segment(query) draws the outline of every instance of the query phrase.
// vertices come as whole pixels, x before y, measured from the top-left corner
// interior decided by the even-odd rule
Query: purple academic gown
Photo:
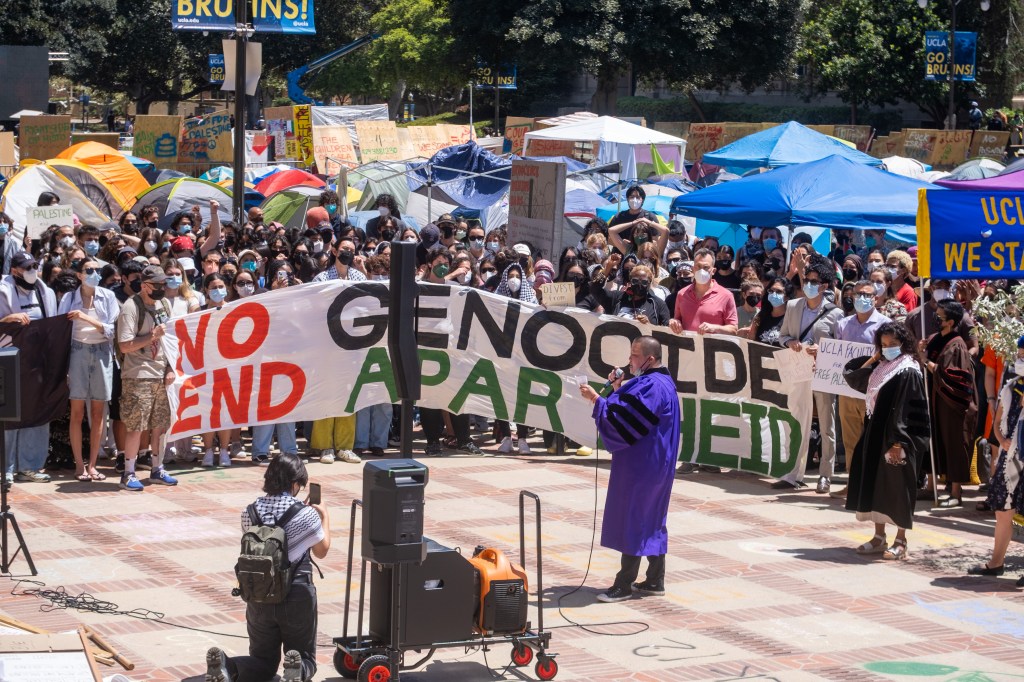
[[[599,398],[595,404],[593,415],[606,448],[612,455],[611,471],[602,528],[601,545],[635,557],[667,554],[667,516],[680,443],[680,409],[674,382],[666,368],[655,368],[626,383],[607,398]]]

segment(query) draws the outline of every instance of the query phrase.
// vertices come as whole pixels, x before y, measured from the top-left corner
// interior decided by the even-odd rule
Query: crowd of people
[[[991,474],[1010,486],[1005,495],[978,507],[998,512],[1024,509],[1015,454],[1001,480],[999,459],[1015,442],[1018,395],[1002,388],[1017,380],[1016,368],[978,341],[971,312],[973,301],[1011,283],[918,279],[915,246],[890,244],[884,231],[833,231],[829,252],[818,253],[809,234],[753,225],[738,250],[714,237],[697,238],[678,220],[665,221],[643,209],[644,190],[636,185],[626,191],[627,207],[606,224],[595,217],[585,224],[577,244],[547,255],[499,228],[446,214],[417,231],[405,223],[395,198],[383,193],[374,200],[379,215],[360,228],[346,222],[337,193],[325,189],[300,228],[265,221],[260,208],[250,208],[243,224],[219,220],[217,202],[167,217],[155,206],[140,206],[105,225],[54,225],[37,239],[16,243],[8,216],[0,216],[4,281],[0,285],[0,321],[21,323],[63,314],[73,322],[69,375],[71,410],[68,437],[79,480],[103,480],[97,465],[100,454],[113,455],[123,490],[144,490],[137,469],[149,469],[149,483],[176,485],[165,465],[175,461],[225,467],[242,458],[268,465],[275,436],[281,453],[299,454],[298,432],[309,442],[303,457],[357,464],[363,456],[382,456],[396,442],[397,420],[391,405],[371,406],[352,415],[250,428],[251,453],[244,452],[238,429],[207,433],[198,441],[162,441],[171,420],[164,386],[173,379],[159,342],[169,319],[312,280],[388,280],[392,241],[416,242],[420,280],[476,288],[529,303],[544,304],[542,284],[556,282],[572,283],[578,308],[686,332],[732,335],[814,356],[823,338],[874,344],[878,351],[872,362],[850,369],[851,381],[865,384],[867,400],[814,392],[815,444],[773,488],[803,488],[808,468],[817,466],[816,492],[844,498],[861,513],[886,477],[862,475],[841,491],[832,489],[832,478],[842,465],[853,474],[858,458],[867,466],[888,459],[878,452],[860,452],[873,435],[872,389],[869,369],[917,368],[924,381],[902,387],[916,399],[928,391],[927,414],[903,414],[901,418],[933,433],[934,470],[929,450],[907,440],[899,461],[911,462],[912,496],[928,497],[944,485],[941,507],[961,506],[977,438],[988,437],[994,448]],[[528,454],[530,426],[424,408],[418,410],[428,456],[454,449],[474,454],[492,437],[500,452]],[[50,426],[8,430],[9,481],[45,482]],[[680,475],[717,468],[692,463],[684,452]],[[889,518],[905,531],[910,518],[897,513]],[[58,204],[59,196],[43,193],[39,205]],[[544,444],[553,448],[554,434],[545,433]],[[885,542],[878,533],[869,551]]]

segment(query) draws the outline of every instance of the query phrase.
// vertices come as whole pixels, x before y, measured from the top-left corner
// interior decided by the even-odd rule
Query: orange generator
[[[522,633],[528,628],[528,582],[526,572],[520,565],[510,562],[502,551],[494,548],[478,548],[470,562],[474,567],[478,588],[475,592],[478,596],[475,617],[476,626],[481,634],[486,635],[492,634],[503,635]]]

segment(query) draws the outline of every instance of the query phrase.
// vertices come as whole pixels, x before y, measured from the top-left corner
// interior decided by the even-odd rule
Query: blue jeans
[[[44,468],[48,453],[50,427],[48,423],[40,426],[18,429],[9,429],[5,431],[5,443],[8,465],[6,473],[12,473],[16,471],[38,471]]]
[[[358,410],[356,414],[356,427],[354,448],[387,448],[387,442],[392,419],[392,406],[388,404],[377,404]]]
[[[298,450],[296,441],[294,421],[276,424],[252,426],[252,454],[256,456],[269,454],[271,444],[276,428],[278,443],[282,452],[289,454],[297,454]]]

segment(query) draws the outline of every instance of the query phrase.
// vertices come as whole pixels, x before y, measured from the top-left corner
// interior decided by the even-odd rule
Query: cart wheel
[[[338,673],[347,679],[356,679],[359,668],[359,661],[350,654],[336,648],[333,660],[334,666]]]
[[[554,679],[558,671],[558,666],[556,661],[551,658],[539,658],[535,668],[535,673],[540,680],[547,681]]]
[[[526,666],[530,664],[533,658],[533,651],[528,645],[518,643],[514,645],[511,657],[513,664],[518,667]]]
[[[366,658],[359,666],[357,679],[361,682],[390,682],[393,676],[391,670],[389,657],[382,655],[373,655]]]

